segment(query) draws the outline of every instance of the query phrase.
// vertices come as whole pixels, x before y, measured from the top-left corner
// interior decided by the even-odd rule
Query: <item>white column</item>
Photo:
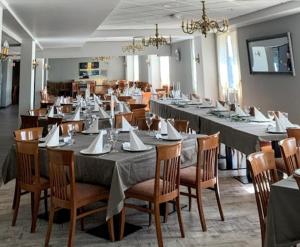
[[[13,61],[10,59],[6,60],[8,61],[3,61],[2,64],[2,78],[1,97],[1,107],[6,107],[12,104],[12,81],[13,65]]]
[[[40,92],[43,90],[44,86],[44,71],[45,73],[44,65],[45,63],[43,58],[38,58],[40,59],[36,59],[38,65],[35,70],[35,108],[39,108],[40,106],[40,99],[41,101]]]
[[[0,51],[2,47],[2,34],[3,18],[3,7],[1,3],[0,1]],[[2,101],[2,66],[0,66],[0,105]],[[2,63],[0,60],[0,64]]]
[[[34,98],[34,72],[33,68],[32,63],[35,58],[35,51],[36,45],[34,41],[30,39],[25,39],[22,41],[21,52],[20,77],[19,103],[19,114],[26,114],[28,110],[33,109],[34,105],[33,106]]]

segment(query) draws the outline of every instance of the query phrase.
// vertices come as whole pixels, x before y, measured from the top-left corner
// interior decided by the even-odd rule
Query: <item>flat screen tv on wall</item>
[[[289,33],[285,33],[271,36],[252,39],[247,40],[248,55],[251,74],[263,73],[282,74],[289,74],[295,76],[295,72],[292,47],[291,34]]]

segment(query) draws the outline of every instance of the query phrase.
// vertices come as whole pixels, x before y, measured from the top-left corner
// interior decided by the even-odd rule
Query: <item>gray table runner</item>
[[[265,242],[265,246],[272,247],[285,247],[296,246],[300,241],[300,192],[297,183],[293,177],[289,177],[288,179],[284,179],[272,185],[270,195],[268,208],[267,221],[266,237]]]
[[[61,149],[72,149],[75,153],[75,161],[76,181],[102,185],[110,187],[110,194],[108,203],[107,218],[119,213],[123,207],[123,201],[125,197],[124,192],[127,189],[137,183],[154,177],[155,171],[155,167],[156,153],[155,148],[146,152],[126,152],[121,149],[122,142],[129,140],[129,133],[119,134],[119,140],[117,144],[118,153],[110,153],[99,156],[89,156],[79,154],[80,150],[87,148],[96,136],[82,135],[76,135],[74,144],[70,146],[61,147]],[[185,135],[182,150],[182,166],[190,166],[196,162],[196,135]],[[16,170],[16,161],[15,146],[13,146],[10,151],[1,167],[2,174],[0,180],[5,183],[15,178]],[[162,141],[150,136],[146,132],[138,131],[138,134],[145,143],[150,145],[167,144],[172,142]],[[42,175],[47,176],[47,152],[45,148],[40,148],[40,155],[41,171]]]
[[[188,106],[184,108],[175,105],[171,105],[169,101],[157,100],[151,100],[150,105],[152,112],[164,118],[172,118],[189,120],[191,128],[203,134],[212,134],[220,131],[220,141],[227,146],[238,150],[247,155],[259,151],[259,141],[278,141],[286,138],[286,134],[270,134],[265,131],[270,123],[240,122],[232,121],[227,118],[220,118],[216,116],[208,114],[209,109],[200,108],[194,105]]]

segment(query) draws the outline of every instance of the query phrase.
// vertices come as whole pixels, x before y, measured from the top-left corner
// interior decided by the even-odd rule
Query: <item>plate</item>
[[[46,137],[43,137],[39,139],[39,142],[44,143],[46,141]],[[59,139],[62,143],[63,139],[64,141],[64,137],[60,136]]]
[[[100,132],[100,130],[96,131],[97,132],[92,132],[85,130],[84,129],[81,133],[86,135],[95,134],[99,134]]]
[[[285,134],[288,132],[286,131],[281,131],[283,132],[277,131],[271,129],[266,131],[268,132],[266,133],[275,134]]]
[[[183,139],[182,137],[179,139],[171,139],[167,137],[169,136],[161,136],[161,139],[167,141],[179,141]]]
[[[129,130],[118,129],[118,132],[121,133],[128,133],[131,131]],[[133,130],[137,130],[139,128],[137,127],[133,127],[132,131]]]
[[[148,151],[154,148],[152,147],[154,146],[146,145],[145,144],[146,148],[147,149],[141,150],[132,150],[130,147],[130,142],[124,142],[122,145],[123,150],[130,152],[139,152]]]
[[[39,142],[38,147],[43,148],[50,147],[48,148],[60,147],[64,146],[67,144],[63,142],[59,142],[59,145],[57,146],[46,146],[46,143],[40,143]]]
[[[300,169],[296,169],[294,172],[295,174],[300,176]]]
[[[99,153],[92,153],[87,151],[87,149],[84,149],[80,151],[80,154],[87,155],[100,155],[108,153],[111,151],[111,145],[109,144],[105,144],[103,148],[103,151]]]

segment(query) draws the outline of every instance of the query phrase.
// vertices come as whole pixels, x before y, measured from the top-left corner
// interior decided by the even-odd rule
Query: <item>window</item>
[[[220,98],[225,101],[228,100],[232,103],[235,103],[241,95],[240,84],[241,77],[240,73],[240,69],[238,51],[237,37],[237,33],[236,31],[230,32],[218,35],[217,38],[218,60],[219,80],[219,88]]]
[[[160,68],[160,80],[162,85],[161,86],[165,85],[169,86],[170,84],[170,76],[169,61],[169,57],[167,56],[161,56],[160,58],[159,56]]]
[[[126,74],[127,80],[132,81],[138,81],[139,79],[139,56],[137,55],[131,55],[126,57],[127,68],[126,69]]]

